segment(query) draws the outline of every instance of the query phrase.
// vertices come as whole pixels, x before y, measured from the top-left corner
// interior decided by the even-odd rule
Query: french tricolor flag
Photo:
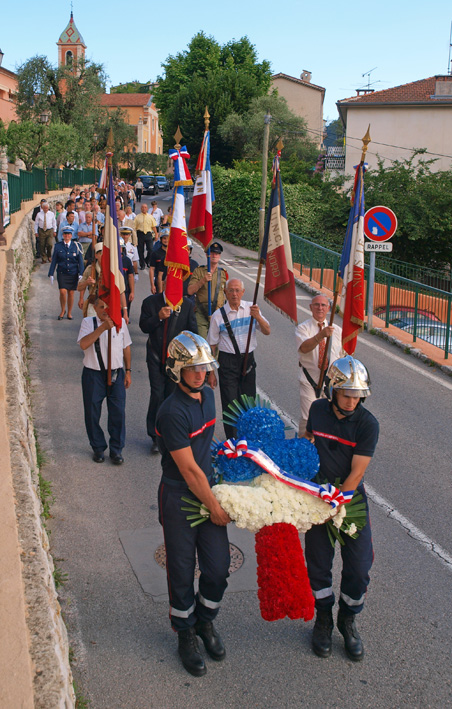
[[[266,268],[264,294],[264,299],[297,324],[297,310],[294,275],[289,233],[281,177],[279,167],[279,153],[273,164],[273,179],[265,229],[260,256],[261,261],[265,260]]]
[[[197,177],[195,183],[191,210],[188,228],[189,234],[201,244],[206,251],[213,239],[212,214],[212,206],[215,200],[213,186],[210,163],[210,131],[206,130],[204,136],[201,150],[198,157],[198,161],[196,167]]]
[[[364,215],[365,211],[364,182],[365,165],[361,162],[356,168],[354,188],[352,195],[352,201],[339,269],[339,274],[343,281],[341,301],[341,308],[343,312],[342,345],[347,354],[353,355],[356,349],[358,333],[363,329],[364,321],[364,232]]]
[[[102,278],[98,296],[108,304],[108,313],[119,331],[122,324],[122,316],[120,296],[125,290],[125,285],[122,270],[122,260],[115,203],[115,198],[112,174],[110,173],[107,198],[102,256],[101,265]]]
[[[168,305],[174,310],[183,303],[183,281],[190,276],[189,254],[187,242],[184,189],[182,185],[174,188],[173,212],[169,239],[165,262],[168,268],[165,289],[165,298]]]

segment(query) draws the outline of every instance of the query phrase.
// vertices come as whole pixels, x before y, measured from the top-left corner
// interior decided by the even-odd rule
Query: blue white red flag
[[[121,295],[125,290],[125,286],[122,268],[122,260],[116,211],[112,174],[110,174],[107,197],[102,255],[101,264],[101,282],[99,288],[99,297],[107,303],[108,307],[108,314],[113,321],[119,331],[122,324]]]
[[[273,178],[264,236],[261,248],[260,258],[266,262],[266,270],[264,292],[264,299],[297,324],[297,310],[294,275],[289,233],[279,165],[280,152],[273,162]]]
[[[173,211],[168,246],[165,260],[165,264],[168,268],[167,273],[165,289],[165,296],[167,304],[174,310],[181,305],[183,298],[183,281],[190,276],[189,253],[187,239],[184,190],[183,186],[179,186],[174,189]]]
[[[190,156],[185,146],[184,146],[179,149],[169,149],[169,156],[174,162],[174,180],[173,187],[186,186],[191,186],[193,183],[191,176],[185,161],[190,158]]]
[[[206,251],[213,240],[212,213],[212,206],[215,201],[211,171],[210,160],[210,131],[206,130],[204,136],[201,150],[199,154],[196,167],[197,177],[195,183],[191,210],[188,228],[189,234],[201,244]]]
[[[364,286],[364,216],[365,210],[364,181],[365,165],[360,163],[356,169],[354,186],[352,194],[352,205],[350,211],[339,270],[339,274],[343,281],[341,301],[341,306],[343,318],[342,335],[342,346],[349,355],[353,355],[356,349],[358,333],[363,329],[364,321],[364,305],[365,301]]]

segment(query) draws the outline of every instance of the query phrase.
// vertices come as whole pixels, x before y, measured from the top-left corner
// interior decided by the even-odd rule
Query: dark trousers
[[[136,190],[135,188],[136,200],[137,202],[141,202],[142,193],[142,189],[137,188]]]
[[[103,401],[107,398],[109,444],[110,453],[121,454],[125,441],[125,408],[126,394],[124,384],[124,369],[119,369],[116,381],[112,384],[111,391],[107,393],[107,375],[99,371],[84,367],[82,374],[82,386],[85,422],[86,430],[90,444],[94,451],[100,453],[106,450],[107,445],[103,430],[100,425],[100,420]]]
[[[47,258],[48,261],[51,261],[51,257],[54,240],[54,233],[53,229],[48,229],[44,231],[42,228],[38,228],[38,234],[40,250],[40,254],[43,261]]]
[[[153,238],[151,233],[145,233],[141,231],[137,230],[138,249],[139,261],[140,268],[144,268],[145,264],[149,267],[149,263],[152,250]],[[146,246],[146,259],[144,254],[145,248]]]
[[[353,539],[346,534],[342,535],[346,545],[340,547],[343,565],[340,592],[339,608],[347,614],[358,614],[363,608],[366,591],[370,580],[369,572],[373,562],[373,547],[367,500],[363,485],[359,489],[366,501],[367,513],[367,524],[359,533],[357,539]],[[332,608],[335,602],[335,598],[332,588],[332,567],[335,550],[330,543],[325,525],[315,525],[305,534],[305,553],[309,578],[315,598],[315,606],[319,609]]]
[[[169,377],[162,373],[160,363],[148,356],[147,361],[149,379],[151,391],[146,423],[147,425],[147,433],[151,438],[155,439],[156,435],[155,430],[155,424],[157,411],[161,404],[175,389],[176,385]]]
[[[162,481],[159,488],[159,520],[163,528],[166,552],[167,581],[170,605],[170,618],[173,629],[177,631],[191,627],[199,620],[204,622],[213,621],[219,612],[220,603],[226,588],[230,561],[229,544],[226,527],[215,525],[209,520],[193,528],[186,519],[187,512],[181,510],[181,496],[194,497],[183,482],[172,484]],[[195,599],[194,582],[196,551],[200,570],[199,591]]]
[[[254,397],[256,396],[256,364],[254,358],[254,353],[249,353],[247,363],[248,373],[242,378],[243,357],[235,354],[231,354],[219,351],[219,380],[222,408],[223,412],[227,410],[229,404],[240,397],[243,394]],[[236,437],[236,429],[225,422],[224,427],[225,433],[227,438]]]

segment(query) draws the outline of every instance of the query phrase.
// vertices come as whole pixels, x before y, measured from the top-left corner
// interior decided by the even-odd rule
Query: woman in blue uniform
[[[84,271],[83,254],[83,249],[77,242],[72,240],[73,230],[71,226],[63,227],[63,240],[55,245],[48,274],[53,285],[54,272],[57,267],[57,277],[60,296],[60,303],[61,309],[57,320],[62,320],[65,314],[67,305],[67,319],[73,320],[72,311],[74,300],[74,294],[77,289],[78,282]]]

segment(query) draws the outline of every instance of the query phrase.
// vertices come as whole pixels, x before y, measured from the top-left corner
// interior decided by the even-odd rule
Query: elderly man
[[[39,240],[39,244],[42,263],[50,262],[51,260],[52,249],[57,232],[56,222],[54,213],[50,211],[48,202],[41,202],[41,210],[37,214],[35,222],[35,235]]]
[[[93,461],[102,464],[107,444],[100,422],[102,404],[105,398],[107,399],[110,458],[113,464],[120,465],[124,462],[122,452],[125,442],[125,391],[131,385],[131,352],[130,347],[132,343],[126,323],[122,320],[121,328],[118,333],[108,313],[108,305],[98,297],[94,303],[95,317],[86,317],[82,321],[77,341],[84,352],[82,383],[85,424],[90,444],[93,450]],[[107,378],[108,344],[108,330],[111,330],[111,350],[112,384],[108,387]]]
[[[326,318],[330,308],[329,300],[326,296],[319,294],[312,299],[310,306],[312,317],[299,324],[295,330],[299,360],[300,373],[299,377],[300,385],[300,400],[301,410],[299,426],[299,433],[300,437],[304,435],[308,418],[310,406],[317,398],[315,389],[317,388],[325,350],[327,338],[330,337],[330,341],[327,356],[327,365],[342,356],[341,335],[341,328],[335,324],[329,326]],[[320,397],[324,397],[323,386],[322,382]]]
[[[219,242],[212,242],[210,249],[210,270],[209,272],[206,265],[198,266],[192,273],[187,289],[187,294],[191,296],[195,295],[196,311],[196,316],[198,327],[198,333],[206,339],[209,326],[208,303],[208,282],[211,281],[211,314],[224,304],[225,300],[224,288],[228,277],[226,270],[218,266],[223,248]]]
[[[243,282],[237,279],[232,279],[227,282],[225,292],[227,303],[221,307],[212,315],[207,340],[212,347],[218,350],[220,392],[223,412],[227,409],[228,405],[243,394],[256,397],[256,365],[254,354],[257,344],[256,329],[260,330],[264,335],[270,335],[270,326],[267,320],[261,314],[258,305],[242,300],[245,291]],[[244,355],[246,347],[251,318],[253,318],[253,327],[248,356],[246,372],[243,376]],[[234,427],[224,423],[225,434],[228,438],[234,437],[236,432]],[[209,384],[214,387],[216,383],[216,378],[213,371],[209,376]]]
[[[155,219],[150,215],[148,213],[148,205],[143,203],[141,206],[141,213],[137,215],[133,223],[133,227],[137,234],[138,244],[138,250],[141,270],[145,269],[145,263],[149,268],[153,240],[158,237]],[[145,246],[146,248],[146,259],[144,254]]]
[[[79,225],[78,234],[78,239],[82,246],[84,255],[85,256],[89,246],[93,240],[93,235],[98,236],[97,225],[93,221],[93,216],[92,212],[88,211],[85,214],[85,222]]]

